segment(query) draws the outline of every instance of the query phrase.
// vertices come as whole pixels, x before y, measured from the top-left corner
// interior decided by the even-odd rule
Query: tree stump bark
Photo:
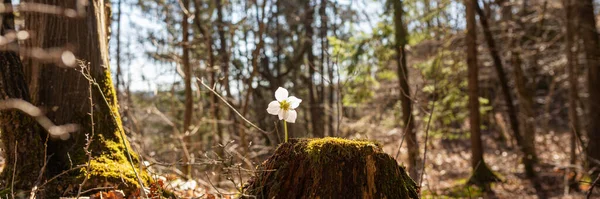
[[[258,167],[256,175],[244,187],[246,197],[267,198],[394,198],[418,198],[419,189],[414,181],[407,175],[404,167],[398,165],[392,157],[383,152],[380,145],[369,141],[348,140],[337,138],[323,138],[321,139],[308,139],[294,140],[280,145],[272,156]]]

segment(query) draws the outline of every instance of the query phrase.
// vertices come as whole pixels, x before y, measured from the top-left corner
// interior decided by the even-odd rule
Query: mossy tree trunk
[[[31,39],[26,42],[27,49],[41,48],[46,49],[67,47],[74,51],[76,57],[84,63],[81,67],[65,68],[57,64],[61,57],[48,60],[27,57],[25,75],[28,79],[33,104],[45,110],[48,118],[58,125],[69,123],[80,124],[80,131],[72,133],[69,140],[60,140],[50,139],[47,144],[48,165],[45,169],[44,177],[51,177],[79,165],[91,165],[73,171],[45,187],[47,198],[56,198],[60,192],[70,195],[77,194],[78,187],[86,175],[90,178],[84,186],[83,190],[104,183],[126,190],[132,190],[140,185],[132,166],[139,165],[137,156],[130,147],[124,135],[116,99],[116,93],[112,84],[108,56],[108,33],[110,11],[106,9],[109,2],[102,0],[90,1],[88,6],[77,4],[75,0],[28,0],[21,2],[46,4],[59,7],[78,10],[79,16],[68,16],[33,12],[25,13],[25,29],[31,33]],[[20,142],[30,142],[33,144],[19,149],[31,151],[32,147],[43,146],[43,140],[30,134],[26,136],[14,137]],[[18,128],[31,129],[37,126],[29,120],[17,118],[13,123]],[[41,158],[39,154],[18,157],[17,169],[20,161],[39,164]],[[149,181],[148,175],[137,170],[143,184]],[[22,173],[14,178],[27,181],[31,174]],[[92,153],[87,155],[85,150],[88,137],[93,139],[88,150]],[[7,147],[7,155],[15,152],[10,143]],[[71,192],[59,189],[70,186],[77,187]],[[5,170],[12,171],[13,165],[7,164]],[[6,144],[12,141],[4,135],[3,140]],[[70,62],[68,57],[62,57],[62,61]],[[18,74],[18,71],[10,71],[10,75]],[[26,172],[38,172],[35,168]],[[12,86],[21,86],[26,89],[26,84]],[[41,148],[41,156],[45,151]],[[21,130],[26,133],[31,130]]]
[[[6,160],[4,165],[7,165],[2,174],[0,184],[7,186],[2,188],[12,188],[19,190],[30,189],[38,179],[39,173],[44,162],[43,153],[43,145],[42,138],[46,135],[42,135],[36,125],[35,121],[29,116],[17,110],[3,110],[0,114],[0,131],[3,144],[3,149],[7,152],[4,156]],[[15,52],[2,50],[0,53],[0,100],[15,99],[20,99],[26,101],[30,101],[29,93],[23,73],[23,67],[19,55]],[[0,29],[0,34],[4,36],[7,32],[14,31],[13,13],[8,12],[2,14]],[[4,0],[5,5],[11,5],[11,0]],[[17,43],[12,43],[5,46],[17,47]]]

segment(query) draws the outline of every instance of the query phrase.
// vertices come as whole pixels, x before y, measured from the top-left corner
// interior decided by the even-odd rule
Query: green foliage
[[[395,54],[391,47],[391,36],[393,33],[393,27],[388,23],[381,22],[377,24],[369,34],[362,32],[346,40],[334,37],[329,37],[329,42],[333,49],[333,55],[344,61],[337,63],[345,73],[345,77],[348,81],[344,88],[344,97],[343,102],[345,106],[354,106],[372,99],[375,89],[378,87],[380,80],[393,80],[397,74],[387,68],[388,60],[391,60]]]
[[[467,79],[467,67],[461,58],[460,52],[442,50],[436,56],[428,60],[415,65],[421,72],[426,81],[421,92],[428,94],[430,99],[436,98],[436,101],[429,101],[429,106],[432,103],[437,103],[432,117],[430,132],[433,137],[449,139],[455,139],[468,138],[467,130],[463,128],[463,124],[469,116],[468,106]],[[479,98],[480,104],[480,113],[483,114],[490,111],[491,107],[488,99],[483,98]],[[428,123],[429,117],[423,117],[424,122]]]

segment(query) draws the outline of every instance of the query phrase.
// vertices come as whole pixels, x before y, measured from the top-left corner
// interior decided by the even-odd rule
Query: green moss
[[[81,169],[81,173],[80,177],[88,176],[91,178],[105,179],[107,181],[112,181],[117,180],[125,182],[128,185],[133,185],[133,187],[139,187],[139,183],[131,165],[128,161],[122,144],[110,140],[102,139],[97,140],[103,144],[100,144],[104,146],[108,149],[100,154],[100,156],[96,157],[90,162],[90,168],[85,167]],[[151,181],[150,176],[136,168],[136,170],[143,182],[148,183]],[[133,158],[137,161],[137,157],[132,154]],[[99,138],[103,138],[100,134]]]
[[[116,101],[116,96],[110,78],[110,72],[106,69],[103,73],[106,77],[96,78],[97,84],[93,90],[93,100],[96,104],[93,114],[93,124],[88,114],[80,115],[80,122],[83,132],[76,135],[75,140],[76,146],[71,147],[83,149],[87,141],[87,136],[91,136],[92,141],[88,149],[91,153],[91,160],[84,150],[67,151],[60,155],[67,155],[70,161],[58,161],[56,165],[62,164],[59,169],[69,168],[75,165],[87,165],[89,160],[89,166],[84,167],[75,172],[71,173],[54,186],[61,187],[67,187],[71,185],[79,185],[86,177],[88,180],[84,189],[97,187],[100,184],[109,184],[127,192],[132,191],[140,187],[139,182],[135,174],[134,169],[142,180],[145,185],[151,184],[152,179],[148,173],[138,168],[139,162],[139,158],[130,145],[124,133]],[[58,192],[51,196],[62,196]],[[72,165],[69,164],[72,159]],[[68,195],[74,193],[65,193]]]
[[[445,190],[446,194],[447,195],[451,197],[470,198],[475,198],[482,197],[484,192],[485,191],[481,188],[477,186],[465,184],[464,183],[459,185],[458,185]]]
[[[308,140],[305,147],[305,151],[312,159],[318,161],[315,163],[326,163],[323,161],[329,161],[333,159],[350,159],[356,157],[363,156],[367,154],[371,154],[376,151],[380,148],[380,144],[371,141],[357,140],[349,140],[340,138],[332,137],[324,137],[326,138]]]

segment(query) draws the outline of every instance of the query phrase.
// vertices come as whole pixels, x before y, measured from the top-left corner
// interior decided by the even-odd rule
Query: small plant
[[[275,91],[275,96],[276,100],[269,103],[267,110],[268,113],[274,115],[278,115],[279,120],[283,120],[285,137],[285,142],[288,142],[287,122],[294,123],[297,117],[297,113],[294,109],[298,107],[302,101],[302,100],[294,96],[289,96],[289,92],[285,89],[280,87]]]

